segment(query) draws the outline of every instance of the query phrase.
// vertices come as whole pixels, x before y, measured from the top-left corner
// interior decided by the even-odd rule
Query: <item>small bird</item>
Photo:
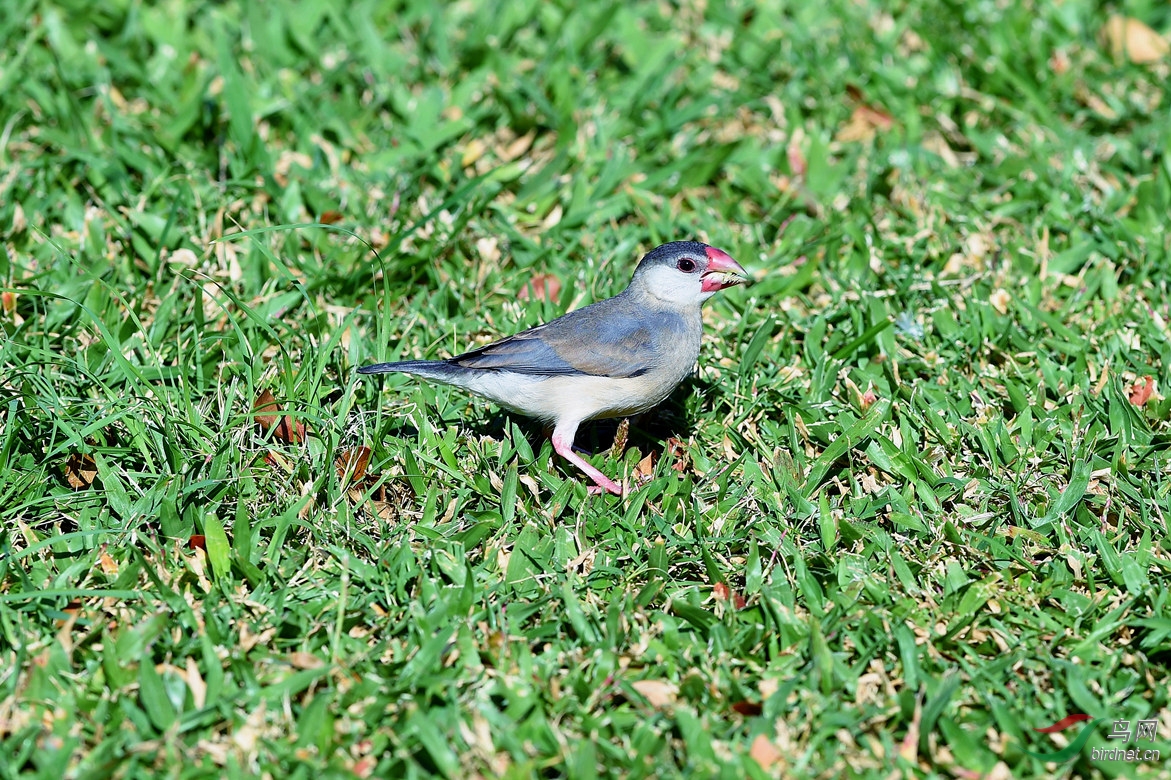
[[[664,400],[692,372],[701,346],[702,328],[701,304],[715,292],[746,281],[747,272],[725,252],[697,241],[680,241],[660,245],[642,258],[624,292],[504,339],[445,360],[411,360],[370,365],[357,369],[362,374],[402,372],[466,389],[511,410],[553,424],[552,443],[555,451],[588,475],[598,485],[589,492],[624,495],[624,486],[610,479],[574,452],[573,444],[578,425],[587,420],[628,416],[650,409]]]

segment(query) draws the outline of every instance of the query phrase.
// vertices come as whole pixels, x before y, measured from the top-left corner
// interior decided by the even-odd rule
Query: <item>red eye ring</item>
[[[685,273],[691,273],[695,271],[696,267],[695,261],[687,257],[682,257],[677,262],[677,269]]]

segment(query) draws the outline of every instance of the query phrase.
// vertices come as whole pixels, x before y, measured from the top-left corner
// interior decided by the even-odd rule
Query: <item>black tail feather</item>
[[[388,362],[359,367],[357,371],[361,374],[373,374],[399,372],[406,373],[414,373],[420,370],[433,370],[443,365],[443,361],[409,360],[408,361]]]

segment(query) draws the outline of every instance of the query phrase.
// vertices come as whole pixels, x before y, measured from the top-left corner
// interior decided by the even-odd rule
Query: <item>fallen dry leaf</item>
[[[763,710],[762,704],[745,700],[737,702],[732,705],[732,710],[744,716],[751,717],[762,715]]]
[[[93,457],[87,454],[73,453],[67,460],[64,468],[64,472],[67,483],[75,490],[87,489],[93,482],[97,474],[96,465]]]
[[[1008,306],[1012,299],[1011,295],[1003,288],[999,288],[990,295],[989,302],[999,314],[1003,315],[1007,314]]]
[[[276,428],[273,438],[292,444],[297,444],[304,440],[306,435],[306,429],[303,423],[289,415],[279,416],[282,408],[269,390],[264,390],[256,400],[253,407],[255,422],[267,431]]]
[[[803,152],[795,141],[790,143],[786,150],[787,158],[792,175],[798,179],[804,179],[807,169],[807,162]]]
[[[633,478],[637,481],[649,480],[653,475],[654,470],[653,453],[648,453],[645,457],[641,459],[634,469]]]
[[[277,450],[271,449],[265,451],[263,459],[268,465],[287,474],[291,474],[293,470],[293,465],[291,461],[285,457]]]
[[[189,549],[200,549],[206,551],[206,537],[203,535],[197,534],[190,536],[187,545]]]
[[[360,778],[366,778],[370,777],[377,764],[376,758],[367,756],[358,760],[350,770]]]
[[[894,123],[892,115],[883,108],[866,102],[864,92],[854,84],[847,84],[846,89],[848,99],[856,105],[850,118],[837,135],[836,140],[844,142],[852,141],[867,140],[873,137],[879,132],[885,132],[891,129]]]
[[[502,148],[496,151],[502,162],[510,162],[521,157],[528,151],[536,137],[536,130],[531,130],[525,135],[517,138]]]
[[[1171,51],[1171,43],[1141,21],[1120,15],[1114,15],[1109,18],[1102,31],[1102,37],[1116,59],[1126,58],[1135,63],[1149,63],[1161,60]]]
[[[689,464],[686,447],[678,438],[671,437],[666,440],[664,454],[672,460],[671,468],[676,472],[683,473],[687,468]]]
[[[731,602],[735,609],[743,609],[747,604],[746,599],[738,592],[732,589],[725,583],[718,582],[713,587],[713,594],[718,600]]]
[[[888,132],[893,125],[893,117],[883,109],[863,103],[855,107],[849,120],[839,130],[835,136],[835,140],[842,143],[864,141],[872,139],[880,132]]]
[[[1059,49],[1052,54],[1049,60],[1050,69],[1057,75],[1062,75],[1068,71],[1071,65],[1068,54],[1064,51]]]
[[[105,575],[112,576],[117,576],[119,569],[117,562],[103,549],[99,554],[99,565]]]
[[[273,179],[282,187],[287,187],[290,181],[289,174],[293,166],[297,166],[307,171],[313,169],[313,158],[302,152],[289,151],[282,152],[273,166]]]
[[[57,628],[60,629],[58,639],[66,649],[66,653],[71,652],[72,644],[71,633],[75,626],[80,613],[81,606],[81,602],[76,600],[71,600],[63,611],[66,617],[57,619],[53,622]]]
[[[294,651],[287,656],[287,659],[292,666],[296,668],[306,670],[319,668],[325,665],[325,661],[312,653],[301,651]]]
[[[749,751],[750,757],[758,763],[764,771],[769,771],[781,758],[781,753],[765,735],[760,734],[753,741]]]
[[[361,481],[365,476],[371,454],[371,448],[364,446],[360,446],[342,451],[335,460],[335,464],[339,477],[344,480],[348,474],[351,482]]]
[[[247,716],[243,725],[239,725],[231,732],[231,741],[241,752],[250,757],[256,752],[258,744],[263,736],[266,719],[266,702],[261,699],[259,707]]]
[[[531,299],[558,302],[561,290],[561,282],[557,277],[551,274],[536,274],[525,287],[521,289],[517,295],[518,300],[527,301]]]
[[[1112,107],[1100,96],[1091,92],[1086,89],[1078,89],[1075,94],[1078,99],[1095,113],[1107,120],[1112,121],[1116,119],[1118,115],[1116,110]]]
[[[17,236],[26,230],[28,225],[24,210],[20,203],[15,203],[12,224],[12,234]]]
[[[464,149],[461,159],[461,167],[465,168],[471,166],[482,157],[487,150],[487,146],[484,141],[477,139],[472,139],[467,144]]]
[[[642,680],[631,683],[631,687],[646,699],[653,707],[662,708],[673,704],[678,694],[678,687],[670,682],[655,680]]]
[[[557,203],[553,207],[548,214],[541,222],[541,227],[546,231],[550,230],[558,225],[562,219],[564,210],[561,204]]]
[[[319,222],[322,224],[331,225],[339,222],[344,219],[344,215],[338,211],[332,210],[328,210],[319,215]]]
[[[1128,389],[1128,397],[1133,406],[1142,407],[1149,401],[1154,389],[1154,382],[1153,377],[1148,375],[1139,380]]]
[[[281,409],[275,398],[269,390],[264,390],[257,398],[254,403],[253,409],[255,422],[262,427],[269,428],[276,424],[278,418],[278,414],[268,414],[271,412],[279,412]]]
[[[911,721],[908,726],[906,734],[899,748],[899,756],[913,764],[917,761],[922,713],[922,700],[920,696],[916,701]]]
[[[384,484],[375,490],[369,498],[369,505],[378,518],[386,522],[392,522],[398,519],[403,512],[403,508],[410,503],[414,495],[409,482],[404,479]],[[350,490],[348,494],[355,503],[360,502],[365,494],[363,490]]]
[[[188,655],[186,659],[184,679],[192,695],[193,703],[196,709],[202,708],[206,701],[207,686],[199,670],[199,666],[193,656]]]

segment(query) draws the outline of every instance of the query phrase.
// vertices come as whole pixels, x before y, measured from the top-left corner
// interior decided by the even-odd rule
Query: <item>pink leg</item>
[[[622,485],[611,480],[579,456],[573,450],[573,438],[576,431],[576,425],[566,430],[559,428],[553,432],[552,443],[555,451],[584,472],[595,482],[598,487],[590,487],[590,493],[598,493],[605,490],[618,495],[624,495],[625,491]]]

